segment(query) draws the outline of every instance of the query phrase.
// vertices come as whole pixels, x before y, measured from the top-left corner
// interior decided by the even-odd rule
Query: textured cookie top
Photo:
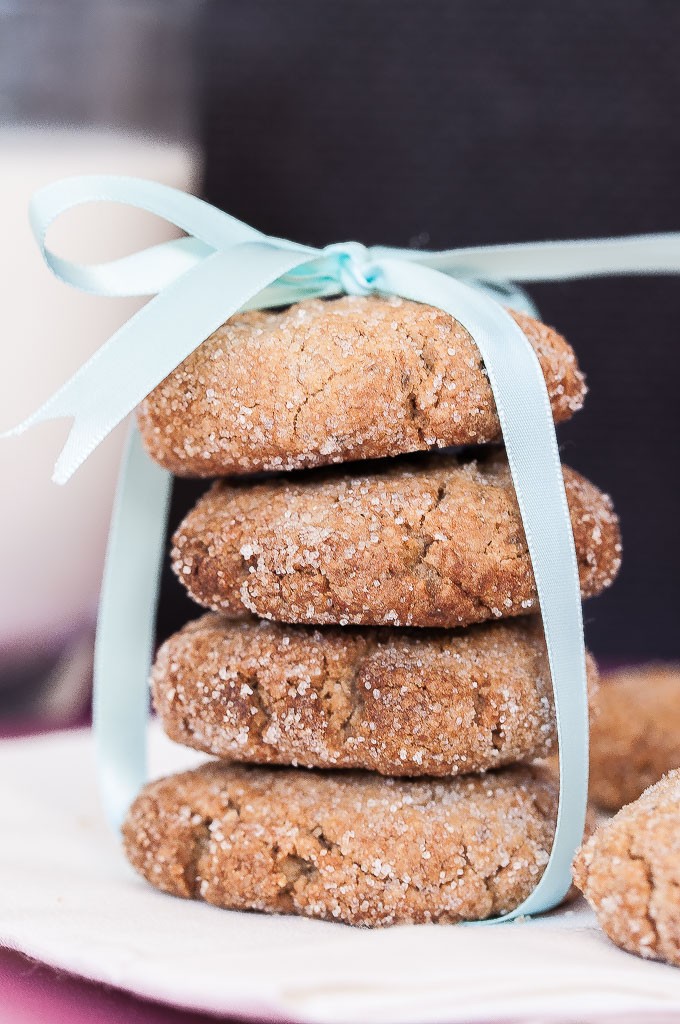
[[[187,626],[161,646],[152,673],[153,701],[170,738],[231,761],[322,767],[365,768],[387,775],[457,775],[545,757],[555,749],[555,727],[549,669],[540,622],[533,617],[451,631],[288,626],[251,619],[238,623],[210,613]],[[594,686],[597,672],[589,658],[589,680]]]
[[[286,622],[378,624],[453,627],[536,610],[537,599],[528,550],[507,463],[501,454],[481,461],[461,462],[450,456],[422,456],[358,467],[284,475],[256,484],[217,482],[198,503],[176,531],[172,556],[175,572],[198,603],[234,615],[247,609],[259,616]],[[612,581],[620,565],[619,526],[609,499],[577,473],[563,469],[584,597],[598,593]]]
[[[590,795],[596,804],[613,811],[634,800],[649,786],[658,781],[666,772],[680,766],[680,665],[651,664],[610,673],[603,680],[603,685],[596,699],[597,711],[591,733]]]
[[[141,402],[138,415],[141,434],[151,457],[179,476],[217,476],[275,469],[308,467],[363,458],[384,457],[432,447],[486,442],[500,438],[500,430],[494,401],[482,360],[468,332],[448,314],[429,306],[397,298],[345,296],[334,300],[307,300],[282,311],[238,313],[211,336]],[[555,421],[567,420],[582,404],[586,388],[571,348],[560,335],[524,314],[512,313],[537,353],[546,379]]]
[[[133,866],[156,887],[179,896],[198,898],[221,907],[295,913],[372,926],[404,922],[451,922],[483,918],[513,909],[533,890],[548,860],[557,808],[557,788],[553,778],[535,769],[519,768],[450,780],[397,780],[366,773],[257,768],[211,763],[196,770],[148,784],[132,806],[123,829],[126,853]]]
[[[634,802],[621,809],[611,821],[601,826],[583,846],[574,863],[574,880],[596,912],[602,929],[617,945],[644,957],[662,959],[680,966],[680,770],[671,772]]]

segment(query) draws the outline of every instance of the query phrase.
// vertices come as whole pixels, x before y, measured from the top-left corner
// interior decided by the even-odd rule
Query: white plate
[[[473,1022],[533,1018],[542,1020],[594,1019],[603,1014],[680,1012],[680,970],[645,961],[616,950],[597,929],[593,916],[582,904],[541,919],[493,927],[405,926],[372,931],[298,918],[228,912],[158,894],[129,869],[98,808],[92,739],[86,730],[0,744],[0,792],[3,808],[0,832],[0,942],[54,966],[169,1004],[255,1019],[335,1023],[339,1022]],[[155,775],[194,764],[201,758],[170,743],[152,726],[152,767]]]

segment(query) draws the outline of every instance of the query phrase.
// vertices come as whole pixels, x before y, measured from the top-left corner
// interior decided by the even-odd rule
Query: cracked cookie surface
[[[232,621],[210,613],[184,627],[160,648],[151,675],[154,704],[170,739],[230,761],[330,768],[361,768],[398,776],[447,776],[481,771],[548,756],[557,749],[552,692],[542,629],[536,616],[473,627],[463,631],[288,626],[261,620]],[[591,694],[596,685],[597,671],[591,658],[587,659]]]
[[[452,923],[491,917],[517,907],[538,882],[549,857],[557,809],[557,787],[554,778],[538,769],[510,768],[482,776],[443,780],[388,779],[369,773],[233,766],[212,762],[195,770],[149,783],[133,803],[123,827],[124,846],[132,866],[157,888],[177,896],[200,899],[220,907],[297,914],[367,926],[430,922]]]
[[[590,749],[590,797],[600,807],[613,811],[634,800],[648,787],[659,780],[665,773],[680,766],[680,665],[652,664],[613,672],[605,676],[595,702],[597,710],[592,726]]]
[[[463,462],[449,455],[416,456],[356,467],[282,475],[261,483],[217,482],[199,501],[175,532],[172,559],[175,572],[198,604],[233,615],[246,609],[257,616],[288,622],[453,627],[536,611],[538,604],[530,558],[506,459],[500,452],[482,460]],[[564,478],[571,514],[583,596],[596,595],[614,579],[620,563],[620,532],[610,499],[574,471],[564,467]]]
[[[148,451],[157,462],[179,475],[204,477],[315,466],[366,458],[379,458],[428,448],[497,441],[501,433],[492,393],[479,353],[468,332],[449,315],[433,307],[397,298],[345,296],[330,300],[307,300],[281,311],[256,311],[237,314],[204,342],[141,403],[138,412],[139,429]],[[586,388],[572,349],[559,334],[524,314],[512,313],[539,357],[556,422],[566,420],[582,405]]]
[[[671,772],[632,803],[624,807],[583,845],[574,862],[574,880],[596,912],[601,927],[614,943],[631,952],[647,958],[658,959],[680,966],[680,770]]]

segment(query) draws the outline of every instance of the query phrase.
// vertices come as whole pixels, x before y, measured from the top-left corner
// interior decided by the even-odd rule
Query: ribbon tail
[[[489,282],[544,282],[582,279],[602,276],[675,274],[680,272],[680,233],[662,233],[627,237],[510,244],[464,248],[434,253],[409,250],[391,250],[379,247],[372,250],[378,260],[392,256],[467,280],[477,279]]]
[[[146,779],[146,747],[149,698],[148,673],[153,651],[155,616],[165,544],[165,530],[173,477],[153,462],[145,451],[137,429],[132,425],[114,503],[98,616],[94,668],[93,724],[96,743],[99,783],[106,814],[113,829],[118,832],[129,806]]]
[[[74,417],[74,424],[55,466],[54,482],[64,484],[106,436],[175,368],[208,336],[263,289],[270,287],[279,277],[303,262],[299,252],[282,250],[260,243],[244,243],[227,252],[216,252],[188,271],[155,297],[113,335],[53,397],[23,423],[9,431],[6,436],[20,433],[36,423],[70,415]]]
[[[553,685],[560,759],[560,797],[552,852],[538,886],[519,908],[499,920],[543,911],[558,904],[571,886],[570,862],[583,837],[587,799],[588,752],[588,713],[586,673],[578,566],[551,408],[541,367],[531,345],[509,314],[496,302],[483,293],[434,270],[387,257],[377,262],[377,283],[381,291],[395,293],[412,300],[429,303],[448,312],[468,329],[482,354],[495,399],[535,577]]]

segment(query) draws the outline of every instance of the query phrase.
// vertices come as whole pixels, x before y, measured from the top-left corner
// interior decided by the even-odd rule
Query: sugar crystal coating
[[[659,780],[666,772],[680,766],[680,665],[651,664],[619,670],[606,675],[595,702],[597,711],[591,728],[590,761],[590,797],[600,807],[613,811],[634,800],[648,787]]]
[[[633,802],[624,807],[583,845],[574,862],[574,880],[596,912],[600,925],[612,941],[623,948],[646,958],[659,959],[680,966],[680,771],[675,769]]]
[[[204,477],[316,466],[362,458],[379,458],[422,449],[498,440],[500,429],[493,396],[479,352],[466,329],[440,309],[394,297],[346,296],[331,300],[309,299],[283,310],[238,313],[206,340],[141,403],[137,414],[142,437],[151,457],[178,475]],[[555,421],[566,420],[582,406],[586,388],[572,349],[559,334],[524,314],[512,313],[537,353],[544,373]]]
[[[516,908],[537,884],[549,857],[557,808],[557,787],[553,777],[536,769],[516,767],[485,775],[443,780],[386,779],[369,773],[235,766],[214,762],[195,770],[147,784],[132,806],[122,831],[129,862],[154,886],[173,895],[203,900],[219,907],[299,914],[367,926],[429,922],[450,923],[491,917]]]
[[[154,705],[171,739],[230,761],[323,767],[362,768],[397,776],[444,776],[476,772],[547,756],[557,749],[552,694],[544,637],[536,616],[487,624],[461,631],[289,626],[256,620],[232,621],[210,613],[184,627],[160,648],[152,673]],[[594,691],[598,672],[589,657],[589,680]]]
[[[176,530],[172,555],[174,570],[197,603],[233,615],[246,609],[259,616],[287,622],[452,627],[537,611],[537,598],[527,545],[507,462],[501,454],[467,462],[446,455],[418,456],[338,469],[287,474],[259,483],[216,482]],[[610,499],[573,470],[564,468],[564,479],[570,508],[583,596],[596,595],[614,579],[620,563],[620,536]]]

